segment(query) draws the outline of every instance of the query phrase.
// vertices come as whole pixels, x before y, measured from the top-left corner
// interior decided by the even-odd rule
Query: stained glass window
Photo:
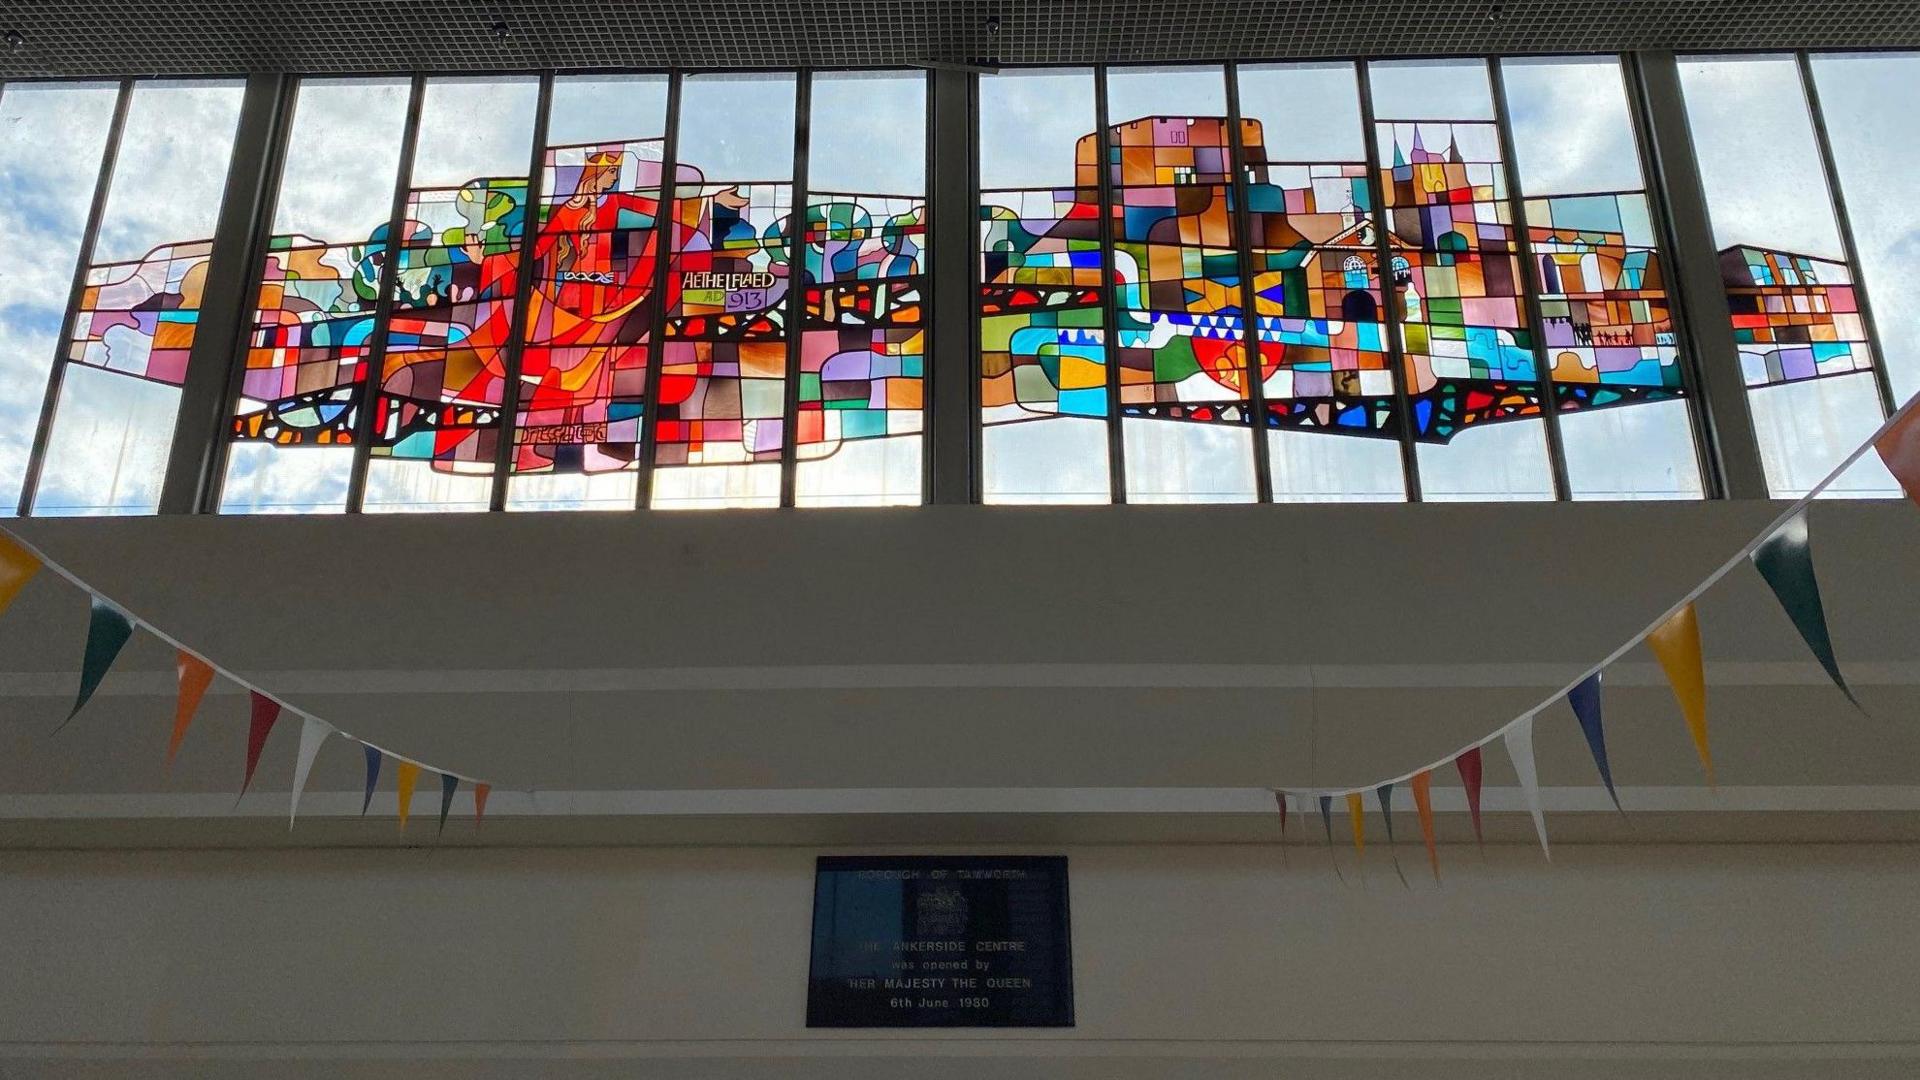
[[[1113,199],[1114,362],[1118,365],[1128,500],[1132,502],[1240,502],[1256,498],[1251,441],[1251,395],[1236,228],[1228,194],[1232,179],[1223,70],[1210,68],[1118,68],[1108,71],[1108,176]],[[1099,182],[1098,142],[1091,133],[1080,140],[1077,156],[1082,186]]]
[[[656,508],[778,506],[780,498],[787,346],[787,298],[790,275],[789,229],[793,198],[795,79],[789,74],[689,76],[683,82],[678,138],[680,168],[676,186],[652,499]]]
[[[1610,58],[1504,60],[1502,70],[1518,174],[1541,295],[1542,346],[1552,376],[1571,495],[1577,499],[1699,498],[1703,491],[1687,392],[1660,253],[1618,60]]]
[[[1383,204],[1386,208],[1403,351],[1423,496],[1430,501],[1554,498],[1542,421],[1540,393],[1504,161],[1484,62],[1475,60],[1375,63],[1370,68]]]
[[[1264,375],[1265,425],[1275,501],[1395,501],[1406,497],[1400,442],[1405,428],[1395,410],[1395,390],[1381,296],[1373,204],[1355,70],[1351,64],[1245,66],[1238,69],[1243,147],[1246,165],[1258,339]]]
[[[516,303],[537,80],[519,79],[434,79],[426,82],[391,284],[391,309],[375,394],[364,507],[370,511],[467,511],[488,509],[502,423],[506,361]]]
[[[381,264],[386,256],[386,219],[393,198],[409,95],[407,79],[303,81],[299,87],[276,205],[270,249],[264,259],[234,416],[221,507],[226,512],[339,512],[345,509],[354,456],[353,442],[374,329]]]
[[[1801,496],[1879,425],[1883,413],[1853,268],[1847,264],[1797,63],[1791,56],[1698,57],[1681,62],[1680,70],[1749,402],[1771,493],[1782,498]],[[1897,495],[1897,485],[1870,454],[1828,491],[1839,496]]]
[[[656,280],[662,236],[658,228],[668,85],[666,76],[557,78],[552,92],[519,387],[507,504],[510,509],[632,509],[635,499],[653,329],[659,312]]]
[[[803,272],[805,287],[797,386],[795,501],[799,506],[919,504],[924,470],[923,417],[926,364],[927,249],[925,76],[918,72],[818,74],[812,78]]]
[[[1049,70],[982,76],[979,85],[980,254],[979,343],[983,499],[990,503],[1103,503],[1110,500],[1108,398],[1103,306],[1106,286],[1100,243],[1098,187],[1077,185],[1076,146],[1097,124],[1092,71]]]
[[[40,516],[155,513],[196,327],[242,92],[238,83],[142,82],[133,88],[102,215],[60,363],[56,404],[32,512]]]
[[[15,514],[48,383],[49,370],[60,349],[59,337],[117,93],[115,84],[13,82],[0,89],[0,316],[0,514]]]

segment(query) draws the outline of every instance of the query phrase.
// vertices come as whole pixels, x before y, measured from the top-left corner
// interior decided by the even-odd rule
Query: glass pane
[[[1371,64],[1382,187],[1394,255],[1392,269],[1423,493],[1433,500],[1552,498],[1553,491],[1532,340],[1523,297],[1523,270],[1517,258],[1511,205],[1484,61],[1464,60]]]
[[[688,76],[683,82],[666,329],[651,502],[657,508],[779,505],[786,362],[795,93],[793,74]]]
[[[1102,503],[1110,501],[1107,373],[1103,325],[1106,284],[1100,247],[1097,173],[1082,179],[1078,155],[1092,156],[1096,122],[1093,74],[1082,70],[1011,72],[979,79],[981,177],[979,326],[983,499],[990,503]]]
[[[927,248],[925,76],[918,72],[820,74],[812,79],[804,274],[806,291],[800,350],[795,487],[797,505],[912,505],[921,502]]]
[[[303,80],[299,87],[274,216],[274,234],[262,270],[240,394],[235,406],[221,505],[223,512],[343,512],[353,458],[351,446],[369,349],[409,94],[407,79],[378,80]]]
[[[1109,176],[1114,202],[1115,359],[1119,367],[1129,501],[1242,501],[1253,497],[1249,369],[1243,317],[1240,263],[1229,195],[1231,138],[1226,123],[1224,71],[1219,68],[1120,68],[1109,73]],[[1097,182],[1092,141],[1082,141],[1083,183]],[[1220,430],[1203,434],[1143,430],[1158,425],[1201,425]]]
[[[1642,177],[1635,133],[1618,60],[1605,58],[1509,60],[1502,64],[1537,279],[1542,287],[1543,353],[1553,375],[1571,496],[1576,499],[1694,498],[1703,495],[1689,406],[1648,407],[1689,395],[1666,290],[1665,273]],[[1633,418],[1604,419],[1599,412],[1631,411]]]
[[[1395,413],[1395,390],[1379,282],[1376,222],[1368,179],[1356,72],[1352,64],[1241,68],[1242,141],[1247,177],[1256,312],[1274,499],[1281,502],[1398,500],[1405,497],[1400,447],[1406,426]]]
[[[392,289],[392,308],[378,383],[364,505],[367,511],[485,511],[489,506],[502,426],[506,356],[511,335],[526,214],[527,174],[539,83],[534,79],[434,79],[426,83]]]
[[[631,509],[635,505],[646,383],[659,299],[655,289],[661,236],[659,221],[668,79],[664,76],[558,78],[553,87],[531,290],[527,312],[507,509]]]
[[[33,513],[43,515],[156,513],[199,310],[243,91],[242,84],[141,83],[134,89],[83,294],[63,356],[66,367]]]
[[[70,299],[81,242],[118,90],[113,84],[11,83],[0,90],[0,314],[0,465],[0,517],[15,513],[58,342],[63,313]]]
[[[1831,147],[1846,200],[1864,283],[1877,301],[1873,310],[1879,350],[1897,403],[1920,393],[1920,306],[1906,297],[1911,270],[1920,251],[1920,198],[1915,197],[1915,177],[1920,177],[1920,55],[1910,54],[1814,55],[1813,64]]]
[[[1853,269],[1846,263],[1796,62],[1790,56],[1692,57],[1679,64],[1687,108],[1720,257],[1721,270],[1770,490],[1775,497],[1792,497],[1820,478],[1806,471],[1824,461],[1823,474],[1879,427],[1881,408],[1850,389],[1760,394],[1760,389],[1809,380],[1865,375],[1859,382],[1871,388],[1873,356],[1855,294]],[[1816,411],[1801,419],[1786,413],[1799,405]]]

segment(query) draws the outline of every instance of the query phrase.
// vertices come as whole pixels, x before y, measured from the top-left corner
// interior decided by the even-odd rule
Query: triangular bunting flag
[[[1431,774],[1426,770],[1414,775],[1409,782],[1421,827],[1423,839],[1429,858],[1435,882],[1440,882],[1440,873],[1430,796]]]
[[[1811,554],[1807,510],[1803,508],[1751,553],[1751,560],[1767,583],[1806,644],[1834,683],[1858,709],[1859,703],[1843,677],[1833,650]]]
[[[1601,696],[1601,672],[1594,672],[1568,692],[1567,700],[1580,725],[1600,776],[1617,810],[1620,806],[1610,768],[1602,721]]]
[[[1340,873],[1331,828],[1331,796],[1321,795],[1318,800],[1320,814],[1322,818],[1328,852],[1337,872]]]
[[[1920,504],[1920,407],[1913,407],[1910,401],[1906,413],[1875,441],[1875,449],[1888,470],[1916,504]]]
[[[299,802],[316,756],[325,739],[335,731],[333,727],[313,716],[305,716],[303,722],[292,788],[289,819],[289,830],[293,828]]]
[[[396,783],[398,795],[398,821],[400,830],[404,832],[410,813],[410,807],[420,768],[417,764],[405,761],[398,761],[396,768]]]
[[[1288,821],[1288,807],[1285,792],[1275,791],[1274,795],[1278,809],[1281,840],[1285,841]]]
[[[1381,809],[1389,850],[1389,856],[1397,877],[1404,886],[1409,886],[1397,860],[1397,854],[1391,818],[1391,800],[1395,784],[1387,783],[1376,789],[1376,795]]]
[[[214,675],[212,667],[204,660],[185,650],[179,650],[177,658],[178,692],[175,715],[166,756],[166,764],[171,765]]]
[[[450,774],[441,774],[442,794],[439,815],[438,832],[443,833],[452,802],[459,783],[458,778]]]
[[[1349,817],[1353,843],[1358,858],[1363,858],[1365,845],[1364,809],[1361,793],[1356,792],[1346,794],[1345,800]]]
[[[362,817],[366,814],[376,788],[381,767],[382,754],[376,747],[362,743],[366,765]]]
[[[42,565],[38,558],[7,536],[0,534],[0,613],[4,613],[22,590],[41,569]]]
[[[251,710],[245,772],[241,793],[242,797],[250,787],[266,742],[281,712],[281,704],[254,690],[251,694]]]
[[[1682,711],[1710,786],[1714,781],[1705,708],[1705,688],[1701,645],[1696,612],[1692,603],[1688,603],[1648,635],[1647,642],[1664,671]]]
[[[1476,746],[1461,753],[1455,760],[1456,767],[1462,781],[1477,842],[1484,842],[1481,818],[1481,794],[1483,774],[1482,748]]]
[[[473,787],[474,801],[475,823],[476,829],[483,820],[491,787],[489,784],[477,783]]]
[[[1526,803],[1544,853],[1551,860],[1537,779],[1532,743],[1532,716],[1525,716],[1503,731],[1503,740],[1519,780]]]
[[[128,617],[101,597],[93,596],[91,602],[88,634],[85,646],[79,689],[74,705],[59,727],[64,727],[89,701],[132,633],[132,624]]]

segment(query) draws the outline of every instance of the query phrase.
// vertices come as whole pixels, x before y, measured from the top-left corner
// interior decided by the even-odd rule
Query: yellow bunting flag
[[[404,832],[409,816],[411,803],[421,766],[401,760],[396,766],[396,782],[398,794],[398,814],[399,828]]]
[[[1364,808],[1361,794],[1357,792],[1346,794],[1346,802],[1352,830],[1353,841],[1358,858],[1364,855],[1365,841]]]
[[[212,667],[204,660],[184,650],[180,650],[177,655],[178,693],[175,716],[166,755],[166,764],[171,765],[214,675]]]
[[[21,590],[39,571],[42,565],[38,558],[7,536],[0,534],[0,614],[8,608]]]
[[[1701,644],[1696,613],[1692,603],[1688,603],[1654,630],[1646,640],[1664,671],[1682,711],[1710,786],[1715,782],[1709,743],[1706,713],[1706,697]]]

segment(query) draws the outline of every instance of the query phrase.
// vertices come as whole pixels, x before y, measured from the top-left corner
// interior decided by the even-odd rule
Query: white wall
[[[1029,848],[1069,855],[1078,1025],[1069,1031],[813,1032],[803,1026],[813,848],[81,852],[0,854],[0,1076],[755,1076],[1185,1076],[1909,1077],[1920,1064],[1920,940],[1912,920],[1920,872],[1913,845],[1561,846],[1551,866],[1526,846],[1448,847],[1443,887],[1433,886],[1415,849],[1399,851],[1412,888],[1400,886],[1377,839],[1361,872],[1343,851],[1344,884],[1329,871],[1324,849],[1246,845]]]

